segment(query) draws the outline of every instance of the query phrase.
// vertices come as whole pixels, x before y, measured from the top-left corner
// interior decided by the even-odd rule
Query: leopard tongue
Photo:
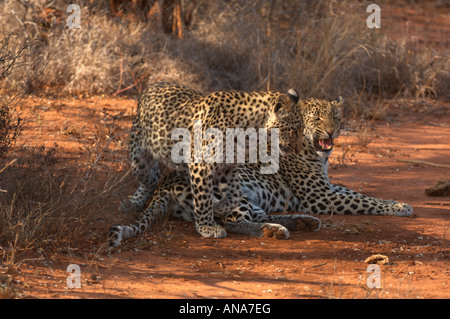
[[[318,141],[322,148],[325,149],[331,149],[332,147],[332,138],[327,138],[329,139],[319,139]]]

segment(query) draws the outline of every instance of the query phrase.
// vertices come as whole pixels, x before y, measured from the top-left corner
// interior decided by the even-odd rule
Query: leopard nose
[[[330,138],[331,137],[332,137],[334,133],[334,131],[332,130],[328,131],[327,132]]]

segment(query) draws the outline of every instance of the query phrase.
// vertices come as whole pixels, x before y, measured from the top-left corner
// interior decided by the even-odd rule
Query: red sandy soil
[[[330,171],[332,181],[374,197],[397,200],[413,205],[416,216],[412,218],[373,216],[321,216],[324,226],[319,232],[291,232],[291,238],[284,240],[252,237],[230,234],[224,239],[201,238],[194,229],[193,224],[170,219],[163,228],[125,242],[119,250],[108,254],[100,248],[111,225],[134,220],[116,211],[120,200],[131,194],[137,185],[130,176],[126,177],[123,189],[98,212],[98,221],[92,225],[90,240],[83,239],[76,245],[56,251],[33,250],[17,256],[15,262],[20,265],[14,277],[18,288],[17,297],[26,298],[448,298],[450,270],[448,240],[450,197],[427,197],[423,189],[435,185],[438,180],[450,176],[450,169],[398,160],[421,160],[449,166],[450,106],[444,103],[434,103],[424,100],[398,100],[385,102],[386,114],[382,120],[370,123],[367,130],[352,130],[355,126],[349,121],[336,146]],[[101,131],[105,131],[114,124],[122,130],[129,129],[135,103],[132,99],[91,98],[51,100],[30,98],[24,102],[29,106],[34,106],[33,120],[26,123],[22,136],[31,137],[20,144],[52,146],[55,140],[61,148],[59,154],[65,158],[58,165],[84,165],[88,159],[87,150]],[[126,148],[119,142],[127,138],[125,134],[117,138],[106,147],[97,167],[115,165],[121,175],[128,166]],[[389,257],[390,264],[380,266],[381,288],[372,290],[367,287],[368,276],[366,258],[379,253]],[[81,270],[81,288],[67,289],[68,264],[78,264]]]

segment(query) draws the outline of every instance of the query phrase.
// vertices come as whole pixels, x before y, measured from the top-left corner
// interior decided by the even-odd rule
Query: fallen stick
[[[401,159],[397,159],[397,161],[404,162],[406,162],[416,164],[421,164],[426,165],[443,168],[447,168],[450,169],[450,165],[439,164],[425,161],[417,160],[411,160]]]

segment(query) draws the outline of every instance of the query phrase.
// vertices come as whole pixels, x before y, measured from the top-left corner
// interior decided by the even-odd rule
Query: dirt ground
[[[414,207],[415,218],[372,216],[321,216],[324,225],[319,232],[292,232],[288,240],[250,237],[232,234],[223,239],[202,238],[196,233],[193,224],[170,219],[162,229],[127,241],[117,251],[107,253],[101,249],[110,225],[133,220],[117,211],[120,200],[131,194],[137,185],[130,176],[126,177],[123,188],[98,212],[98,218],[91,228],[92,236],[60,251],[46,252],[38,249],[16,256],[16,262],[19,266],[15,278],[20,287],[17,296],[23,298],[308,298],[449,298],[450,266],[448,248],[450,197],[426,197],[424,190],[444,178],[450,179],[450,168],[407,162],[418,160],[449,166],[450,105],[422,100],[396,100],[384,103],[385,113],[381,120],[369,123],[365,130],[355,123],[348,121],[332,156],[330,172],[332,181],[371,196],[409,203]],[[74,97],[56,100],[49,100],[31,97],[24,102],[34,110],[24,128],[23,136],[31,137],[22,144],[52,146],[55,141],[61,147],[59,165],[80,165],[88,160],[90,149],[94,148],[100,131],[111,131],[107,137],[129,129],[135,104],[131,99],[99,97]],[[103,154],[97,168],[114,165],[122,176],[128,167],[126,151],[122,143],[127,137],[124,132],[107,145],[107,138],[101,143]],[[383,254],[389,258],[389,263],[380,266],[381,288],[369,289],[366,282],[371,274],[364,260],[375,254]],[[79,265],[81,272],[81,288],[69,289],[67,285],[67,267],[71,264]]]

